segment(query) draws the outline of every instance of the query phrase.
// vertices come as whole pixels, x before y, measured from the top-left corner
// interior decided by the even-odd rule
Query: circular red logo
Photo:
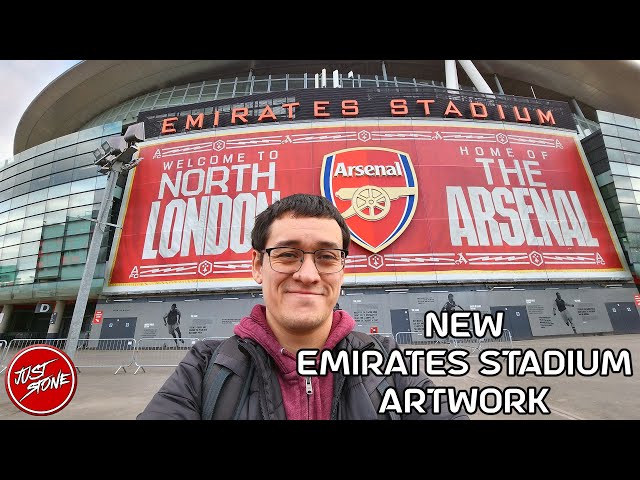
[[[76,369],[70,357],[63,351],[55,347],[44,344],[35,344],[19,351],[8,366],[5,375],[5,385],[8,396],[19,409],[31,415],[43,416],[53,414],[63,409],[72,399],[76,391],[77,381]]]

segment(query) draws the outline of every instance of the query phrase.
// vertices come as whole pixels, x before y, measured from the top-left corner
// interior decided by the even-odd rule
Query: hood
[[[261,345],[275,361],[283,373],[288,373],[296,370],[296,360],[290,356],[283,353],[282,348],[268,324],[266,318],[266,306],[259,304],[254,306],[249,316],[242,318],[240,322],[234,328],[234,333],[242,338],[248,338],[252,339]],[[342,310],[335,310],[333,314],[332,324],[329,335],[322,349],[331,349],[337,345],[346,335],[352,331],[355,326],[355,321],[348,313]]]

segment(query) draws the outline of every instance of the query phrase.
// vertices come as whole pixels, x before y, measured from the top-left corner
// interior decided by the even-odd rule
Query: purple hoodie
[[[274,360],[278,367],[277,374],[282,393],[283,401],[287,419],[298,420],[326,420],[330,419],[333,394],[333,375],[303,377],[297,374],[295,354],[285,351],[279,343],[266,321],[266,309],[264,305],[254,305],[249,317],[244,317],[234,328],[234,333],[243,338],[251,338],[261,345]],[[354,329],[355,321],[346,311],[336,309],[333,313],[333,320],[329,335],[323,349],[331,349],[349,333]],[[312,393],[307,395],[306,382],[309,378],[311,382]]]

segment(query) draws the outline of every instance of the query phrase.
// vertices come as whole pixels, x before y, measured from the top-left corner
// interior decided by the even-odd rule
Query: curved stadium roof
[[[131,60],[86,60],[73,67],[50,83],[32,102],[21,117],[14,137],[14,154],[53,139],[77,131],[102,112],[133,97],[170,86],[209,79],[248,75],[250,69],[254,75],[284,73],[316,72],[325,67],[367,75],[380,74],[382,60]],[[531,87],[538,91],[538,97],[553,100],[564,100],[571,98],[593,109],[640,117],[640,96],[637,91],[640,74],[640,62],[633,60],[472,60],[493,89],[492,75],[497,75],[506,94],[532,97]],[[443,81],[445,68],[443,60],[384,60],[389,76],[425,78]],[[460,67],[457,74],[462,77]]]

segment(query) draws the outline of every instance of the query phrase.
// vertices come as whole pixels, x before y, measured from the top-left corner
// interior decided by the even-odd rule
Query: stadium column
[[[1,314],[3,319],[0,322],[0,335],[7,331],[10,321],[13,310],[13,304],[4,304]]]
[[[459,86],[457,74],[456,61],[454,60],[445,60],[445,66],[446,88],[449,89],[453,89],[458,90]]]
[[[468,60],[458,60],[458,61],[476,89],[481,92],[491,94],[494,93],[482,76],[475,66],[472,61]]]
[[[55,305],[54,310],[51,317],[49,326],[47,334],[47,339],[54,338],[58,338],[58,335],[62,321],[62,317],[65,309],[66,302],[61,300],[57,300]]]

